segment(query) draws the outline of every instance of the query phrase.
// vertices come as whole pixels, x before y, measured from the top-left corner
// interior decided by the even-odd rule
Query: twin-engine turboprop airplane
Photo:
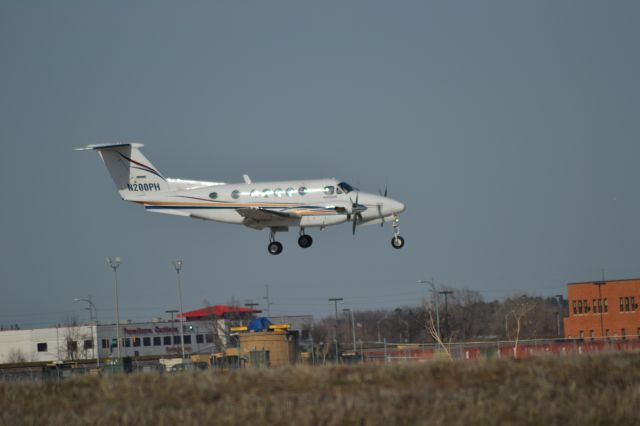
[[[399,233],[399,214],[405,210],[405,205],[387,197],[386,193],[378,195],[361,192],[347,183],[332,179],[268,182],[254,182],[245,174],[243,184],[234,184],[166,178],[144,157],[140,150],[143,145],[139,143],[117,143],[119,144],[89,145],[77,150],[97,150],[110,173],[123,200],[143,204],[148,211],[234,224],[240,224],[259,230],[266,228],[270,229],[268,250],[271,255],[281,254],[283,248],[281,243],[275,240],[276,232],[287,232],[290,227],[300,227],[298,243],[301,248],[309,248],[314,240],[304,232],[308,228],[316,227],[323,229],[328,226],[351,221],[353,235],[358,225],[391,223],[394,233],[391,243],[397,249],[404,247],[404,240]]]

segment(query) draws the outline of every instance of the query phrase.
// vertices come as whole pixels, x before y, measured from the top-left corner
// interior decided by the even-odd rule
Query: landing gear
[[[281,243],[277,241],[275,241],[275,232],[272,228],[270,231],[268,248],[268,252],[272,255],[277,255],[281,253],[283,249],[283,247]]]
[[[396,249],[401,249],[404,245],[405,243],[403,237],[399,236],[394,236],[391,241],[392,246]]]
[[[307,248],[311,246],[313,242],[313,240],[311,236],[305,234],[301,234],[298,240],[298,243],[301,248]]]
[[[281,253],[283,249],[282,243],[275,241],[272,242],[270,242],[268,246],[268,250],[271,255],[277,255]]]
[[[403,237],[400,236],[399,225],[399,218],[398,216],[394,214],[393,220],[392,222],[392,226],[394,230],[394,236],[391,241],[392,246],[396,249],[400,249],[404,246],[405,242]]]

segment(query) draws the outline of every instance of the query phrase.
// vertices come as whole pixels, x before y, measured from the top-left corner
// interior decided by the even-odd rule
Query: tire
[[[298,243],[301,248],[308,248],[312,245],[313,241],[312,237],[308,235],[301,235],[298,240]]]
[[[282,243],[275,241],[268,244],[268,252],[272,255],[277,255],[281,253],[283,249]]]
[[[400,249],[403,247],[404,247],[405,242],[403,238],[404,237],[398,236],[397,237],[393,237],[391,241],[392,246],[396,249]]]

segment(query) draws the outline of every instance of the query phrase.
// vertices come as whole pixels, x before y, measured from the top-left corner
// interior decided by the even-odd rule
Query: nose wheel
[[[396,215],[394,215],[392,226],[394,230],[394,236],[391,241],[393,248],[397,249],[401,249],[405,244],[404,237],[400,236],[399,223],[399,217]]]

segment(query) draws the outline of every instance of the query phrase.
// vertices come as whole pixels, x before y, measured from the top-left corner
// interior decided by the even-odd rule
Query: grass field
[[[300,367],[279,369],[245,370],[222,374],[209,371],[173,375],[145,374],[117,377],[80,377],[58,382],[32,383],[0,383],[0,424],[7,425],[48,424],[55,425],[82,424],[102,425],[267,424],[337,425],[363,424],[370,425],[405,424],[480,424],[545,425],[640,424],[640,353],[595,356],[531,358],[517,361],[445,362],[383,366]]]

